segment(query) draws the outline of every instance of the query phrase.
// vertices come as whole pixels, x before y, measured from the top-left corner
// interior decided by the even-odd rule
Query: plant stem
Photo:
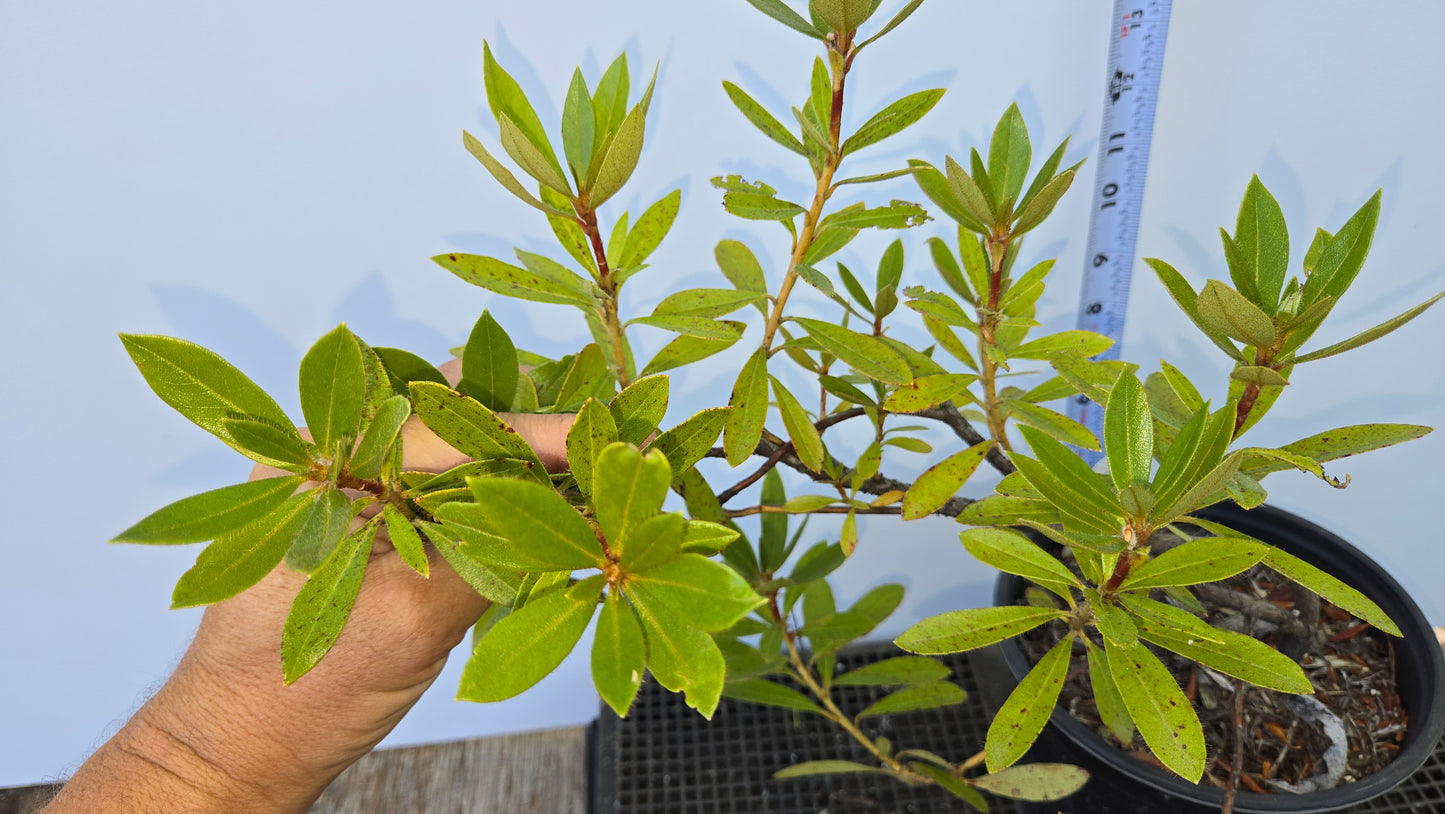
[[[598,270],[599,284],[606,297],[602,305],[601,318],[613,347],[614,359],[611,364],[615,376],[620,387],[626,387],[631,381],[627,366],[625,339],[619,316],[617,298],[619,287],[610,270],[595,211],[584,205],[573,204],[580,214],[582,228],[589,241]]]
[[[765,332],[761,345],[765,352],[770,351],[774,337],[782,321],[785,306],[798,278],[796,270],[811,246],[824,206],[832,194],[832,180],[842,158],[839,148],[846,76],[851,63],[851,58],[832,65],[832,100],[828,133],[829,149],[818,172],[814,197],[794,246],[786,273],[766,323]]]
[[[998,317],[997,313],[1002,292],[1003,267],[1009,240],[1007,235],[1000,239],[990,235],[985,241],[991,265],[987,309],[979,307],[979,334],[980,378],[984,392],[983,404],[990,435],[1003,451],[1008,451],[1012,449],[1005,430],[1005,422],[997,393],[997,377],[999,365],[989,351],[996,343]]]

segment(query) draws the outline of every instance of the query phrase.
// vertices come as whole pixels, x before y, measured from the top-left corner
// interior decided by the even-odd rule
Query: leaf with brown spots
[[[997,772],[1012,765],[1024,755],[1040,734],[1055,706],[1067,672],[1073,636],[1069,635],[1048,651],[1029,673],[1023,678],[996,715],[988,731],[985,747],[985,758],[989,772]]]
[[[1170,672],[1144,645],[1137,643],[1122,647],[1106,641],[1104,645],[1111,676],[1132,719],[1153,753],[1168,768],[1191,782],[1199,782],[1207,756],[1200,722],[1189,701]]]

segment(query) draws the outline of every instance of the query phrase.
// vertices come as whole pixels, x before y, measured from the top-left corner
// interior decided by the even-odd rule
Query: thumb
[[[576,417],[570,414],[498,413],[499,417],[509,425],[534,449],[544,466],[552,473],[567,469],[566,450],[566,437]]]

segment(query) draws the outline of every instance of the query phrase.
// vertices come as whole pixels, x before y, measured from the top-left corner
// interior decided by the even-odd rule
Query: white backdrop
[[[783,259],[780,232],[724,216],[708,177],[740,171],[802,197],[806,171],[743,122],[720,91],[727,77],[782,114],[804,94],[811,46],[736,0],[724,2],[531,0],[526,3],[437,2],[400,7],[371,0],[213,4],[169,0],[51,3],[0,2],[0,274],[4,274],[0,493],[8,497],[0,610],[0,786],[66,775],[163,680],[194,629],[198,613],[167,611],[170,589],[197,549],[105,546],[108,537],[166,501],[244,478],[248,465],[157,401],[125,357],[115,332],[165,332],[217,349],[295,409],[295,366],[308,344],[341,319],[372,344],[401,345],[440,360],[494,299],[428,263],[427,256],[451,250],[507,255],[510,245],[556,253],[542,217],[511,202],[459,144],[464,126],[495,144],[495,126],[484,117],[480,56],[483,37],[553,123],[574,63],[594,78],[620,48],[630,53],[635,79],[662,63],[642,166],[613,208],[634,211],[681,185],[683,212],[626,305],[636,313],[676,287],[720,284],[710,249],[723,236],[749,240],[773,271]],[[1434,250],[1445,215],[1440,135],[1445,6],[1430,0],[1376,4],[1180,0],[1171,29],[1139,253],[1169,259],[1195,283],[1226,275],[1215,227],[1230,225],[1247,179],[1256,171],[1284,205],[1298,259],[1316,224],[1333,230],[1380,185],[1386,193],[1374,254],[1324,342],[1364,329],[1445,287],[1445,264]],[[1069,160],[1091,159],[1051,223],[1031,240],[1023,259],[1058,254],[1060,268],[1040,317],[1051,330],[1072,326],[1096,147],[1111,3],[1034,0],[991,4],[935,0],[858,61],[850,102],[851,127],[898,93],[946,84],[949,94],[920,126],[858,157],[849,172],[874,172],[979,146],[1008,101],[1018,98],[1040,154],[1073,132]],[[1395,451],[1343,462],[1356,484],[1339,493],[1301,475],[1270,481],[1273,502],[1323,523],[1366,549],[1398,576],[1436,623],[1445,619],[1436,587],[1445,576],[1433,510],[1442,496],[1440,433]],[[1285,442],[1339,424],[1375,419],[1445,425],[1441,311],[1360,352],[1304,367],[1258,439]],[[925,614],[986,601],[991,574],[963,553],[947,521],[865,523],[861,553],[839,573],[839,593],[848,600],[882,577],[907,583],[911,597],[886,634]],[[513,702],[483,706],[452,702],[460,657],[387,742],[393,745],[588,721],[597,709],[583,657]],[[1136,273],[1124,352],[1150,369],[1160,356],[1219,383],[1223,362],[1202,348],[1147,270]],[[563,353],[583,343],[586,329],[556,306],[493,305],[520,346]],[[674,378],[671,422],[725,398],[741,354],[731,353]],[[946,228],[936,222],[907,234],[907,282],[933,282],[922,241]],[[850,266],[873,269],[882,241],[858,241],[842,254]],[[910,181],[898,181],[872,194],[923,200]],[[663,338],[639,336],[649,351]]]

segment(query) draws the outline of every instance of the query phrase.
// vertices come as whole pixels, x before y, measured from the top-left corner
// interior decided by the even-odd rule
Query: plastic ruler
[[[1115,344],[1097,358],[1118,359],[1122,341],[1157,100],[1171,9],[1171,0],[1115,0],[1111,25],[1107,77],[1096,178],[1077,327],[1113,338]],[[1082,395],[1069,401],[1069,413],[1101,438],[1104,410]],[[1084,451],[1087,461],[1096,462],[1101,454]]]

